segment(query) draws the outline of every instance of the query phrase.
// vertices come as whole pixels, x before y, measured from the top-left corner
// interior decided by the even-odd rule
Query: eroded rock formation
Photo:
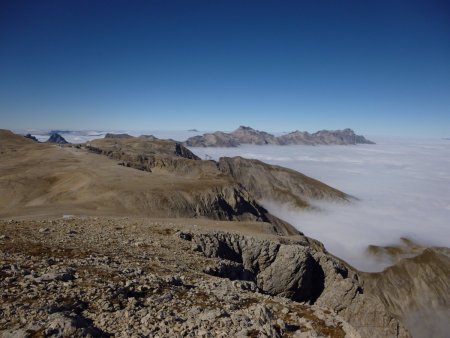
[[[195,243],[194,249],[202,252],[205,256],[223,259],[215,265],[206,269],[207,273],[235,280],[241,280],[255,284],[255,289],[273,296],[281,296],[300,302],[304,302],[330,308],[349,322],[364,337],[409,337],[408,333],[401,323],[392,315],[388,311],[380,300],[372,295],[365,293],[359,276],[357,272],[339,260],[328,254],[319,243],[306,237],[300,237],[294,240],[285,238],[265,239],[220,232],[202,233],[193,232],[189,233],[181,233],[180,237]]]

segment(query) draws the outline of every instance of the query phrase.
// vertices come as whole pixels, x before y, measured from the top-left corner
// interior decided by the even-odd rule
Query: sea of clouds
[[[367,255],[366,250],[368,245],[386,245],[397,244],[402,236],[428,246],[450,246],[450,140],[441,139],[427,140],[377,138],[372,136],[375,145],[337,146],[304,146],[300,145],[284,146],[263,146],[245,145],[235,148],[189,148],[203,159],[217,159],[223,156],[239,156],[261,160],[265,162],[290,168],[322,181],[359,199],[347,205],[337,203],[321,202],[313,203],[319,210],[311,211],[299,210],[267,200],[262,203],[271,213],[291,223],[307,235],[323,242],[328,250],[363,271],[379,271],[391,264],[390,259],[376,258]],[[159,138],[181,141],[203,132],[196,131],[126,131],[115,131],[136,136],[144,134],[151,134]],[[59,133],[70,143],[81,143],[97,138],[103,138],[107,131],[69,131]],[[47,140],[49,136],[47,132],[33,132],[41,142]]]
[[[61,135],[64,139],[70,143],[84,143],[94,139],[103,138],[108,133],[125,133],[133,136],[148,135],[152,135],[158,138],[165,139],[173,139],[179,141],[183,141],[190,137],[204,133],[196,130],[181,130],[176,131],[166,130],[125,130],[105,131],[95,130],[85,130],[77,131],[65,130],[55,131]],[[34,136],[41,142],[47,141],[52,131],[32,130],[15,130],[16,133],[25,134],[30,133]]]
[[[288,221],[307,235],[323,242],[329,251],[363,271],[380,271],[392,263],[389,259],[377,258],[367,255],[367,245],[386,245],[397,244],[402,236],[427,246],[450,246],[450,140],[438,139],[431,140],[395,139],[369,137],[376,145],[336,146],[256,146],[246,145],[235,148],[189,148],[203,159],[217,159],[223,156],[239,156],[256,159],[294,169],[324,182],[357,198],[349,205],[325,202],[314,203],[318,208],[313,211],[300,210],[268,200],[262,202],[270,212]],[[428,303],[422,309],[405,315],[405,323],[416,337],[446,337],[449,329],[448,324],[449,309],[432,306]],[[123,131],[112,131],[134,135],[151,134],[159,138],[183,141],[192,136],[202,134],[198,131]],[[60,133],[70,143],[81,143],[104,136],[107,131],[68,131]],[[49,138],[48,132],[33,131],[40,141],[45,141]]]
[[[222,156],[239,156],[256,159],[294,169],[328,184],[359,199],[347,205],[326,202],[316,203],[320,210],[312,211],[296,210],[286,205],[280,205],[268,200],[262,203],[273,214],[288,221],[307,235],[323,242],[328,250],[363,271],[379,271],[389,265],[391,261],[367,256],[366,251],[368,245],[387,245],[399,243],[400,237],[406,237],[425,245],[450,247],[450,140],[405,140],[381,138],[371,138],[378,144],[372,145],[340,146],[257,146],[247,145],[235,148],[191,148],[192,151],[202,158],[217,159]]]

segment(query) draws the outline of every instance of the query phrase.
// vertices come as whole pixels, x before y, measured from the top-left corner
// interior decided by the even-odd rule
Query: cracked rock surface
[[[284,337],[368,337],[361,318],[355,321],[358,311],[365,311],[373,307],[372,316],[378,305],[359,291],[355,274],[323,251],[317,243],[300,236],[296,239],[267,235],[252,237],[232,232],[222,233],[211,229],[207,220],[192,225],[192,220],[157,220],[135,218],[72,217],[36,220],[0,220],[0,337]],[[383,317],[374,317],[382,328],[369,336],[407,336],[398,322],[385,312]],[[320,268],[324,271],[323,290],[315,295],[316,269]],[[229,278],[222,272],[241,268],[246,278],[237,270],[237,278]],[[226,229],[228,221],[213,225]],[[294,280],[285,284],[291,272]],[[279,285],[273,281],[276,276],[280,277]],[[398,331],[392,330],[394,322]],[[385,310],[380,303],[380,312]],[[224,270],[219,273],[221,263]]]
[[[365,294],[357,272],[336,258],[328,254],[323,248],[314,241],[308,238],[293,239],[282,237],[266,239],[250,236],[220,232],[182,234],[181,238],[193,241],[198,250],[208,257],[217,257],[223,260],[214,267],[209,267],[205,272],[218,276],[255,283],[255,289],[265,294],[285,297],[294,301],[317,305],[329,308],[344,318],[364,336],[395,337],[407,336],[408,334],[399,321],[390,314],[379,299],[371,295]]]

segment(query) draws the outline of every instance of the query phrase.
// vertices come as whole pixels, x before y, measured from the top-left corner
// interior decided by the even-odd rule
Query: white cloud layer
[[[203,158],[209,156],[216,160],[221,156],[240,156],[259,159],[265,162],[291,168],[317,179],[356,197],[360,200],[348,205],[328,203],[319,203],[320,211],[300,211],[268,201],[264,203],[270,212],[290,222],[307,235],[323,242],[329,251],[363,271],[378,271],[389,265],[387,261],[376,261],[366,256],[365,251],[369,244],[384,245],[397,243],[400,237],[406,237],[427,245],[450,247],[450,140],[410,140],[374,139],[377,145],[337,146],[244,146],[236,148],[190,148],[199,156]]]
[[[190,137],[197,135],[203,134],[203,132],[186,130],[176,131],[147,130],[135,131],[122,130],[120,131],[62,131],[58,133],[68,141],[68,142],[73,143],[84,143],[90,141],[94,139],[103,138],[108,132],[113,133],[126,133],[133,136],[148,135],[152,135],[158,138],[165,139],[173,139],[177,141],[183,141]],[[27,130],[16,130],[16,132],[23,134],[30,133],[38,139],[39,141],[44,142],[48,140],[49,136],[49,131]]]
[[[329,251],[363,271],[378,271],[389,265],[389,260],[375,260],[364,255],[368,244],[387,245],[397,243],[400,237],[406,237],[426,245],[450,247],[450,140],[402,140],[369,138],[378,143],[374,145],[340,146],[255,146],[247,145],[236,148],[191,148],[199,157],[217,159],[222,156],[238,156],[259,159],[265,162],[294,169],[315,178],[360,199],[350,205],[327,203],[316,203],[321,211],[300,211],[269,201],[263,201],[264,206],[274,214],[290,222],[307,235],[323,242]],[[132,135],[151,134],[159,138],[170,138],[180,141],[201,133],[196,131],[117,131]],[[80,131],[60,134],[70,143],[80,143],[105,136],[106,131]],[[40,141],[46,141],[49,136],[38,132],[33,132]]]

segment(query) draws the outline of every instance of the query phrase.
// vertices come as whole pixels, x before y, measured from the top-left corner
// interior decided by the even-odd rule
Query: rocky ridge
[[[127,218],[72,217],[60,219],[25,221],[0,221],[0,288],[1,292],[0,313],[0,336],[5,337],[110,337],[315,337],[319,336],[342,337],[409,337],[402,325],[385,311],[378,301],[365,294],[354,271],[321,250],[319,245],[304,237],[285,239],[271,235],[248,236],[231,232],[225,233],[192,224],[188,221]],[[247,269],[257,278],[233,278],[223,264]],[[317,268],[323,269],[323,276],[313,271]],[[281,285],[276,283],[276,276],[280,276]],[[293,282],[289,282],[289,273],[293,278]],[[222,229],[226,229],[226,223],[221,224]]]
[[[390,312],[394,314],[397,318],[401,318],[411,331],[415,337],[421,338],[432,337],[445,337],[450,329],[450,324],[446,318],[450,318],[450,248],[426,247],[403,238],[400,244],[383,247],[370,246],[369,251],[372,255],[388,257],[392,260],[393,265],[378,273],[363,273],[364,284],[367,291],[379,298]]]
[[[212,161],[203,161],[182,145],[174,141],[162,140],[143,140],[139,137],[128,140],[113,140],[100,139],[90,142],[87,146],[89,150],[120,161],[119,163],[126,166],[146,171],[163,170],[184,175],[195,176],[201,178],[213,176],[220,176],[229,178],[247,191],[253,200],[259,201],[269,198],[280,203],[287,203],[300,208],[310,207],[310,201],[322,199],[345,202],[351,199],[351,197],[321,182],[293,170],[277,166],[266,164],[257,160],[245,159],[241,157],[221,158],[218,162]]]
[[[352,199],[352,197],[340,191],[296,171],[274,165],[267,164],[258,160],[235,157],[232,158],[224,157],[219,159],[218,164],[218,168],[224,173],[231,176],[249,191],[255,199],[259,201],[270,200],[300,208],[310,207],[310,200],[321,200],[326,199],[338,202],[346,202]]]
[[[248,191],[232,178],[220,172],[213,161],[201,161],[187,149],[172,141],[153,141],[137,138],[120,140],[102,139],[83,145],[56,147],[43,143],[37,143],[10,132],[1,132],[0,150],[2,159],[0,167],[0,187],[5,193],[0,195],[0,217],[6,217],[10,215],[71,214],[96,215],[135,215],[157,217],[203,217],[222,220],[240,220],[262,222],[269,222],[281,234],[298,233],[292,226],[272,215],[255,200]],[[11,182],[23,182],[18,185]]]
[[[348,129],[332,131],[326,130],[322,130],[311,134],[307,132],[295,131],[278,137],[263,131],[259,131],[245,126],[241,126],[237,129],[230,133],[221,132],[209,133],[200,136],[194,136],[186,140],[184,144],[191,147],[236,147],[242,144],[267,145],[269,144],[276,145],[333,145],[331,144],[340,145],[373,144],[373,142],[360,135],[356,135],[353,130]]]
[[[179,143],[167,140],[160,140],[143,137],[138,138],[130,136],[131,137],[106,137],[103,139],[96,139],[86,144],[89,151],[104,155],[116,160],[120,161],[121,165],[137,169],[151,172],[155,168],[162,168],[175,171],[181,167],[193,167],[198,164],[187,160],[199,160],[201,159]],[[185,172],[192,172],[191,168],[186,168]]]
[[[408,335],[402,325],[385,310],[383,304],[375,297],[365,294],[358,274],[351,268],[327,253],[321,244],[306,237],[301,237],[294,240],[280,238],[263,239],[235,234],[216,232],[210,233],[181,233],[180,237],[195,243],[194,247],[208,257],[214,257],[222,259],[217,265],[206,269],[207,273],[217,276],[249,282],[252,288],[269,295],[286,297],[295,301],[327,307],[331,309],[348,321],[362,336],[383,337]]]

